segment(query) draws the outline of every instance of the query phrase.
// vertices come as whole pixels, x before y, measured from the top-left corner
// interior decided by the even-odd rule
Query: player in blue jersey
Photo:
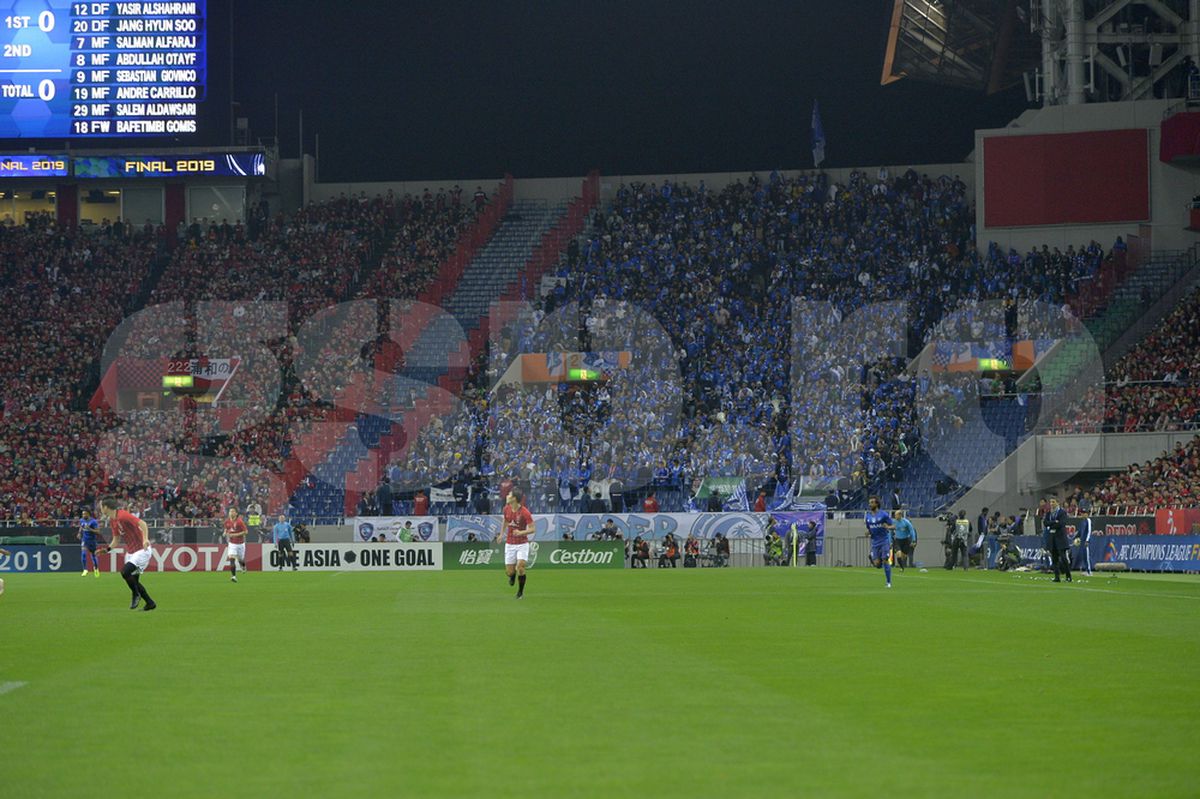
[[[100,573],[99,562],[97,553],[98,541],[97,536],[98,522],[88,510],[84,510],[79,521],[78,537],[81,543],[81,554],[82,576],[86,577],[88,573],[88,557],[90,553],[94,569],[94,576],[98,578]]]
[[[865,521],[870,538],[870,558],[872,565],[876,568],[884,568],[887,588],[891,588],[891,560],[892,536],[895,526],[891,516],[885,511],[880,510],[880,499],[876,496],[871,496],[868,501],[869,509],[865,516]]]

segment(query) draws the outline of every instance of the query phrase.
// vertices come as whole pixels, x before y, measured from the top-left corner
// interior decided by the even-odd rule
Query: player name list
[[[78,135],[105,136],[196,133],[198,109],[204,98],[206,79],[205,2],[71,2],[69,20],[47,20],[44,15],[27,19],[29,26],[69,24],[69,77],[71,132]],[[32,74],[28,81],[15,80],[4,90],[23,98],[47,100],[45,83]],[[36,57],[32,52],[21,55]]]

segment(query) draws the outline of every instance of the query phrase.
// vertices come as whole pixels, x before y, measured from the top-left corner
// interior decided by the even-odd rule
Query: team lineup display
[[[0,138],[168,136],[197,133],[198,110],[206,94],[206,0],[191,2],[82,2],[17,0],[6,5],[0,33]]]

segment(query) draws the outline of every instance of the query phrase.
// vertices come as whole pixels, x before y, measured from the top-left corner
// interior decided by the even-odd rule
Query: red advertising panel
[[[1158,509],[1156,513],[1156,532],[1161,535],[1195,535],[1200,534],[1200,509]]]
[[[224,544],[184,544],[180,545],[152,545],[152,555],[147,571],[152,572],[172,571],[177,572],[206,571],[217,571],[228,568],[226,561],[220,560],[225,550]],[[262,559],[262,544],[247,543],[245,550],[247,570],[260,571]],[[120,552],[116,554],[106,553],[100,556],[102,570],[118,572],[124,567],[124,553]]]
[[[1099,224],[1148,220],[1149,216],[1148,130],[1143,129],[1075,133],[1001,136],[984,138],[984,177],[985,227],[1007,227],[1071,224]]]

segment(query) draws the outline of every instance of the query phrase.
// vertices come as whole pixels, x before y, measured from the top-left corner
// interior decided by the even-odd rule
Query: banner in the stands
[[[385,541],[390,542],[402,541],[425,542],[438,540],[438,521],[436,517],[428,516],[407,517],[403,516],[368,516],[352,518],[348,520],[353,530],[353,540],[357,542]]]
[[[629,514],[535,514],[536,540],[588,540],[599,534],[603,526],[609,518],[627,541],[640,535],[644,538],[659,539],[670,533],[682,541],[690,534],[702,539],[710,539],[720,534],[727,538],[763,538],[771,521],[769,513],[683,513]],[[500,533],[502,516],[452,516],[447,519],[446,541],[491,541]]]
[[[796,535],[798,539],[797,548],[798,553],[808,553],[809,524],[813,524],[816,537],[814,545],[817,555],[824,554],[825,513],[821,511],[789,511],[787,512],[773,512],[768,515],[772,519],[774,531],[786,542],[790,541],[789,535]]]

